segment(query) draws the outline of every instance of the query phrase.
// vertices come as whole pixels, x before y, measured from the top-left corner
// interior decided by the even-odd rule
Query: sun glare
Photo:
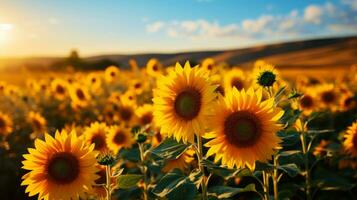
[[[0,44],[7,42],[9,39],[9,32],[13,29],[13,25],[11,24],[0,24]]]

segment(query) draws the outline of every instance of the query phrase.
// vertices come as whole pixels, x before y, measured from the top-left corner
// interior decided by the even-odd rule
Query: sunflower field
[[[0,187],[1,199],[107,199],[179,200],[254,199],[272,200],[283,199],[357,199],[357,67],[353,66],[340,76],[332,79],[301,76],[292,81],[285,78],[274,65],[261,60],[256,61],[249,71],[207,58],[195,67],[188,62],[165,67],[156,59],[150,59],[145,66],[139,66],[132,59],[129,70],[110,65],[103,71],[77,72],[67,76],[56,76],[33,80],[26,80],[26,87],[0,82]]]

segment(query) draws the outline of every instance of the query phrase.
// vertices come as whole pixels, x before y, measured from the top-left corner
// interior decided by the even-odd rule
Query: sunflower
[[[274,66],[270,64],[264,63],[265,64],[261,64],[255,65],[255,67],[252,74],[253,76],[253,80],[256,80],[255,83],[258,87],[272,87],[277,80],[278,76],[278,72],[274,67]]]
[[[188,168],[190,163],[194,160],[194,157],[195,151],[191,149],[189,149],[187,150],[177,158],[172,160],[167,161],[162,169],[162,171],[167,173],[168,172],[174,169],[179,169],[183,171]]]
[[[354,157],[357,157],[357,121],[352,124],[352,125],[348,127],[344,135],[344,140],[345,138],[343,145],[346,152],[350,154]]]
[[[28,148],[29,154],[25,154],[22,169],[31,170],[22,177],[23,181],[21,185],[27,185],[26,192],[31,196],[38,194],[38,199],[77,199],[84,196],[85,192],[89,191],[97,178],[96,157],[95,153],[93,151],[94,145],[89,146],[85,145],[81,139],[77,137],[75,131],[73,131],[69,134],[65,131],[59,132],[57,131],[54,138],[46,133],[45,136],[45,141],[38,139],[35,140],[35,148]]]
[[[102,152],[106,152],[108,148],[107,147],[106,139],[108,131],[108,128],[106,124],[105,123],[101,123],[95,122],[85,129],[84,134],[85,140],[86,140],[88,144],[93,144],[95,145],[94,150],[96,150]]]
[[[76,105],[80,107],[85,107],[89,105],[91,97],[86,87],[84,87],[78,84],[73,84],[69,87],[69,91],[73,106],[74,105]]]
[[[118,151],[122,148],[130,148],[134,142],[133,136],[131,134],[129,129],[123,126],[113,126],[109,128],[109,133],[107,136],[106,140],[109,150],[110,150],[115,153],[120,152]]]
[[[157,77],[161,75],[162,64],[161,66],[161,64],[157,59],[153,58],[149,60],[146,66],[146,70],[147,74],[153,77]]]
[[[59,79],[54,79],[51,83],[51,85],[52,91],[56,99],[60,100],[64,100],[66,98],[67,92],[67,88],[68,84],[65,80]]]
[[[129,88],[137,95],[138,95],[142,94],[144,90],[145,90],[147,86],[146,85],[147,82],[142,80],[136,79],[135,79],[131,81],[130,86]]]
[[[135,111],[135,113],[138,118],[139,124],[142,126],[147,125],[152,123],[153,119],[153,106],[150,104],[145,104],[142,106],[138,107]]]
[[[182,140],[186,143],[189,142],[193,143],[195,134],[200,135],[205,132],[205,120],[210,114],[210,109],[212,102],[216,99],[215,86],[211,85],[207,72],[197,67],[191,68],[189,62],[186,62],[184,68],[178,63],[176,64],[175,71],[170,73],[168,76],[163,76],[157,80],[157,89],[154,90],[154,96],[153,100],[154,104],[154,121],[161,128],[160,132],[169,137],[173,136],[178,141]]]
[[[120,96],[120,101],[125,102],[126,102],[133,105],[136,104],[137,100],[137,97],[134,91],[132,90],[127,90],[125,93]]]
[[[121,100],[118,105],[118,109],[117,113],[120,121],[127,125],[131,125],[136,122],[137,119],[135,114],[136,104],[133,103],[128,101]]]
[[[211,71],[213,70],[216,64],[215,65],[215,60],[211,58],[207,58],[203,60],[201,66],[204,70]]]
[[[228,90],[234,87],[238,89],[238,90],[242,90],[243,88],[247,88],[248,84],[247,79],[246,81],[246,76],[242,70],[237,68],[235,68],[231,70],[226,74],[224,76],[224,89],[227,90]]]
[[[238,91],[235,87],[227,93],[225,97],[220,96],[218,100],[217,104],[214,108],[213,115],[208,123],[211,127],[212,132],[206,134],[204,137],[211,140],[204,145],[210,148],[208,149],[207,156],[215,154],[215,163],[222,159],[222,164],[226,165],[230,168],[247,166],[253,170],[255,167],[255,161],[259,160],[263,162],[271,158],[274,148],[279,147],[280,138],[275,134],[281,127],[277,122],[284,113],[280,108],[274,107],[274,98],[272,98],[262,101],[262,90],[254,91],[251,87],[247,92],[244,90]]]
[[[343,94],[340,99],[340,110],[345,111],[346,111],[356,108],[357,104],[357,102],[355,97],[353,93],[351,92],[347,92]]]
[[[300,109],[305,116],[308,116],[318,108],[317,103],[316,95],[314,94],[313,90],[311,90],[307,89],[304,95],[302,96],[297,100],[292,103],[292,107],[295,109]]]
[[[87,85],[91,88],[92,91],[98,91],[100,89],[101,85],[102,81],[101,83],[101,79],[99,75],[100,74],[94,73],[90,73],[86,78]]]
[[[105,71],[105,80],[108,82],[113,82],[117,80],[119,76],[120,72],[119,68],[115,66],[110,66],[106,68]]]
[[[319,103],[320,108],[324,109],[328,109],[332,111],[334,111],[338,108],[339,96],[333,84],[325,84],[327,83],[317,86],[315,89]]]
[[[41,133],[41,134],[46,131],[47,122],[46,120],[40,113],[31,111],[30,113],[29,111],[27,118],[28,118],[28,122],[31,124],[33,131],[37,133]]]
[[[1,112],[0,113],[0,135],[5,136],[9,135],[12,132],[13,128],[13,123],[10,117],[7,115]]]

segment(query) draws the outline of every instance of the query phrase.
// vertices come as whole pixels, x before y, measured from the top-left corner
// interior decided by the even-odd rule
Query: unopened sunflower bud
[[[109,153],[105,153],[107,154],[100,154],[97,158],[97,160],[100,165],[104,165],[108,166],[109,165],[113,165],[115,161],[115,160],[114,156]]]
[[[139,133],[137,134],[136,134],[135,138],[138,143],[144,143],[146,140],[147,139],[147,135],[143,133]]]
[[[265,71],[263,72],[259,75],[259,76],[257,80],[259,85],[265,87],[271,87],[276,81],[276,76],[273,72],[269,71]]]

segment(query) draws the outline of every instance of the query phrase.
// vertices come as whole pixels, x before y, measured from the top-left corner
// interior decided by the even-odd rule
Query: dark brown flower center
[[[79,100],[85,100],[85,95],[83,91],[84,90],[78,89],[76,90],[76,94]]]
[[[124,107],[122,108],[121,108],[119,113],[120,113],[121,118],[126,121],[129,121],[131,118],[133,114],[132,110],[128,108]]]
[[[105,138],[103,138],[103,136],[99,134],[94,135],[91,139],[91,143],[94,143],[95,145],[95,150],[99,150],[105,147]]]
[[[207,67],[208,70],[212,70],[213,67],[210,63]]]
[[[33,121],[34,128],[37,130],[41,130],[43,127],[42,123],[39,121],[40,120],[35,118]]]
[[[144,114],[141,118],[141,124],[143,125],[150,124],[152,121],[153,117],[152,113],[148,113]]]
[[[95,83],[97,79],[93,77],[91,80],[92,83]]]
[[[116,74],[113,70],[111,73],[110,71],[110,76],[112,77],[116,76]]]
[[[330,103],[334,102],[335,98],[335,93],[334,95],[333,91],[325,91],[327,92],[323,92],[321,98],[322,96],[322,101],[325,103]]]
[[[121,131],[119,131],[121,130],[117,131],[113,139],[113,141],[114,143],[119,145],[124,143],[126,139],[126,138],[125,134]]]
[[[345,107],[349,107],[353,105],[354,101],[354,98],[353,97],[349,97],[344,100],[344,105]]]
[[[134,88],[137,89],[141,88],[141,83],[136,83],[135,85],[134,83]]]
[[[60,94],[63,94],[65,91],[64,87],[60,85],[57,85],[56,88],[56,92]]]
[[[244,88],[244,83],[241,79],[237,78],[233,78],[235,79],[232,79],[231,84],[232,87],[236,87],[236,89],[241,90]]]
[[[78,159],[73,155],[71,153],[65,152],[60,152],[62,153],[57,153],[53,155],[50,159],[48,163],[47,170],[48,175],[51,180],[59,184],[68,184],[74,181],[78,176],[80,172],[80,167]]]
[[[155,65],[152,67],[153,71],[158,71],[158,69],[159,69],[157,65]]]
[[[0,129],[1,129],[5,128],[6,124],[5,120],[1,117],[0,118]]]
[[[191,120],[195,118],[198,114],[200,110],[201,106],[201,93],[197,90],[192,88],[188,88],[177,95],[174,104],[175,111],[177,115],[186,120]]]
[[[229,142],[234,145],[238,147],[245,147],[249,146],[254,145],[259,138],[262,132],[261,123],[255,114],[248,111],[238,111],[229,115],[225,121],[224,126],[224,132]]]
[[[300,103],[301,107],[304,108],[311,108],[313,105],[313,100],[311,96],[305,95],[301,98]]]

